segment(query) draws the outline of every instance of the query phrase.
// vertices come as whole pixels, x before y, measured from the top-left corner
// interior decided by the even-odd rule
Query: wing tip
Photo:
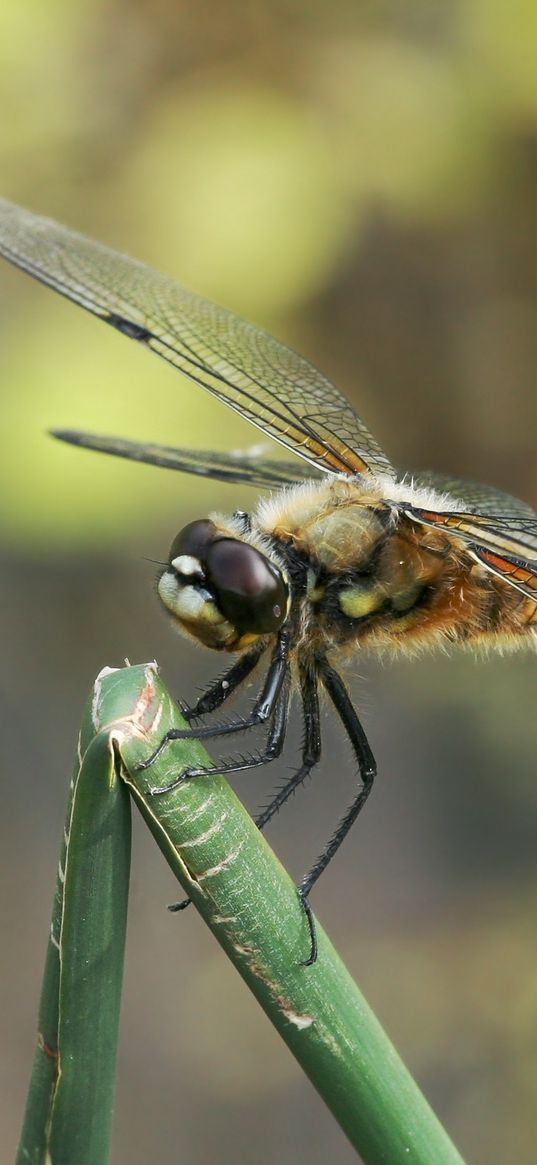
[[[54,438],[67,443],[75,445],[83,445],[85,442],[85,434],[80,431],[74,430],[52,428],[48,430],[48,435]]]

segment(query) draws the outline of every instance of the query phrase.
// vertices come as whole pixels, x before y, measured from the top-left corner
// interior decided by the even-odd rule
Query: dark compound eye
[[[179,577],[184,576],[195,585],[197,578],[211,592],[222,615],[240,633],[266,634],[276,631],[281,625],[287,612],[288,588],[278,568],[257,549],[237,539],[222,536],[213,522],[207,518],[189,523],[176,537],[170,549],[169,562],[175,565]]]
[[[187,556],[199,560],[203,566],[209,544],[214,540],[216,532],[215,524],[210,519],[202,519],[191,522],[181,530],[172,543],[169,556],[169,563],[182,556]]]
[[[286,615],[288,594],[287,587],[278,569],[262,554],[250,545],[234,539],[220,538],[213,542],[207,549],[204,563],[208,579],[212,585],[220,609],[227,619],[238,631],[262,634],[273,632],[279,628]]]

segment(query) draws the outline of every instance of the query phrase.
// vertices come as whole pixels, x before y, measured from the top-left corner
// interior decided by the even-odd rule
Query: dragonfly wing
[[[70,444],[157,466],[176,470],[228,483],[240,483],[262,488],[279,487],[299,483],[321,477],[320,473],[303,461],[270,460],[247,451],[225,453],[196,450],[188,450],[148,443],[140,443],[119,438],[68,430],[56,430],[51,435]]]
[[[433,489],[442,494],[447,493],[456,499],[465,510],[484,516],[508,516],[513,519],[518,518],[536,519],[537,515],[529,504],[493,486],[433,472],[421,472],[405,476],[417,486]]]
[[[0,254],[17,266],[134,339],[146,345],[274,439],[325,473],[352,475],[369,472],[396,476],[390,462],[340,391],[303,358],[260,329],[187,290],[174,281],[137,261],[0,199]]]
[[[474,557],[493,573],[503,578],[527,596],[537,601],[537,518],[527,522],[523,529],[518,525],[510,526],[507,519],[490,519],[462,513],[437,513],[413,507],[407,511],[408,516],[426,525],[438,528],[447,528],[464,542]]]

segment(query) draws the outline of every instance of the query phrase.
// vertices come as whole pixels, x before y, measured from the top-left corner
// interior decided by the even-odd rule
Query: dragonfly
[[[309,925],[310,949],[304,965],[316,962],[317,941],[310,901],[311,890],[343,842],[369,796],[377,770],[373,754],[340,669],[360,652],[413,654],[424,648],[457,646],[506,649],[537,645],[537,514],[528,504],[490,486],[439,475],[399,473],[343,394],[307,360],[266,333],[146,265],[5,200],[0,200],[0,256],[159,356],[285,448],[291,459],[267,458],[256,453],[189,450],[70,430],[55,431],[54,436],[74,445],[223,482],[243,484],[270,491],[250,510],[192,520],[174,539],[157,581],[158,597],[178,629],[209,648],[234,655],[232,664],[191,706],[182,705],[187,728],[170,730],[142,767],[148,768],[171,741],[181,738],[221,739],[262,727],[266,738],[257,752],[210,766],[184,769],[166,788],[153,788],[155,797],[207,773],[229,774],[266,765],[282,754],[292,692],[299,693],[304,728],[301,764],[255,820],[262,830],[322,758],[319,692],[323,689],[353,749],[358,784],[352,801],[319,856],[296,889]],[[250,713],[210,720],[254,673],[262,672]]]

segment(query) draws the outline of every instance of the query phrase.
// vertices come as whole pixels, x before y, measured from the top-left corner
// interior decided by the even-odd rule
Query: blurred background
[[[1,191],[4,195],[137,256],[265,327],[309,357],[346,392],[397,465],[455,473],[495,484],[537,505],[537,8],[528,0],[345,2],[174,0],[5,1],[0,10]],[[162,558],[179,526],[216,508],[252,507],[255,494],[61,447],[45,434],[50,426],[71,426],[199,448],[248,447],[256,433],[154,357],[4,264],[0,267],[1,567],[2,934],[2,1142],[16,1144],[33,1052],[36,1012],[66,794],[82,705],[100,667],[157,658],[170,689],[187,700],[218,671],[219,660],[174,636],[156,603],[152,558]],[[378,784],[360,823],[315,892],[313,905],[392,1038],[464,1155],[477,1165],[535,1161],[537,1082],[537,827],[535,657],[523,654],[475,661],[469,654],[386,664],[356,656],[352,670],[353,691],[379,764]],[[164,908],[177,891],[145,829],[136,828],[113,1161],[118,1165],[155,1161],[352,1162],[356,1156],[194,912],[172,918]],[[326,715],[326,760],[312,782],[271,828],[270,839],[297,879],[304,872],[348,801],[354,773],[348,751]],[[264,802],[279,776],[273,769],[235,783],[253,810]],[[293,767],[299,740],[294,732],[279,777]]]

